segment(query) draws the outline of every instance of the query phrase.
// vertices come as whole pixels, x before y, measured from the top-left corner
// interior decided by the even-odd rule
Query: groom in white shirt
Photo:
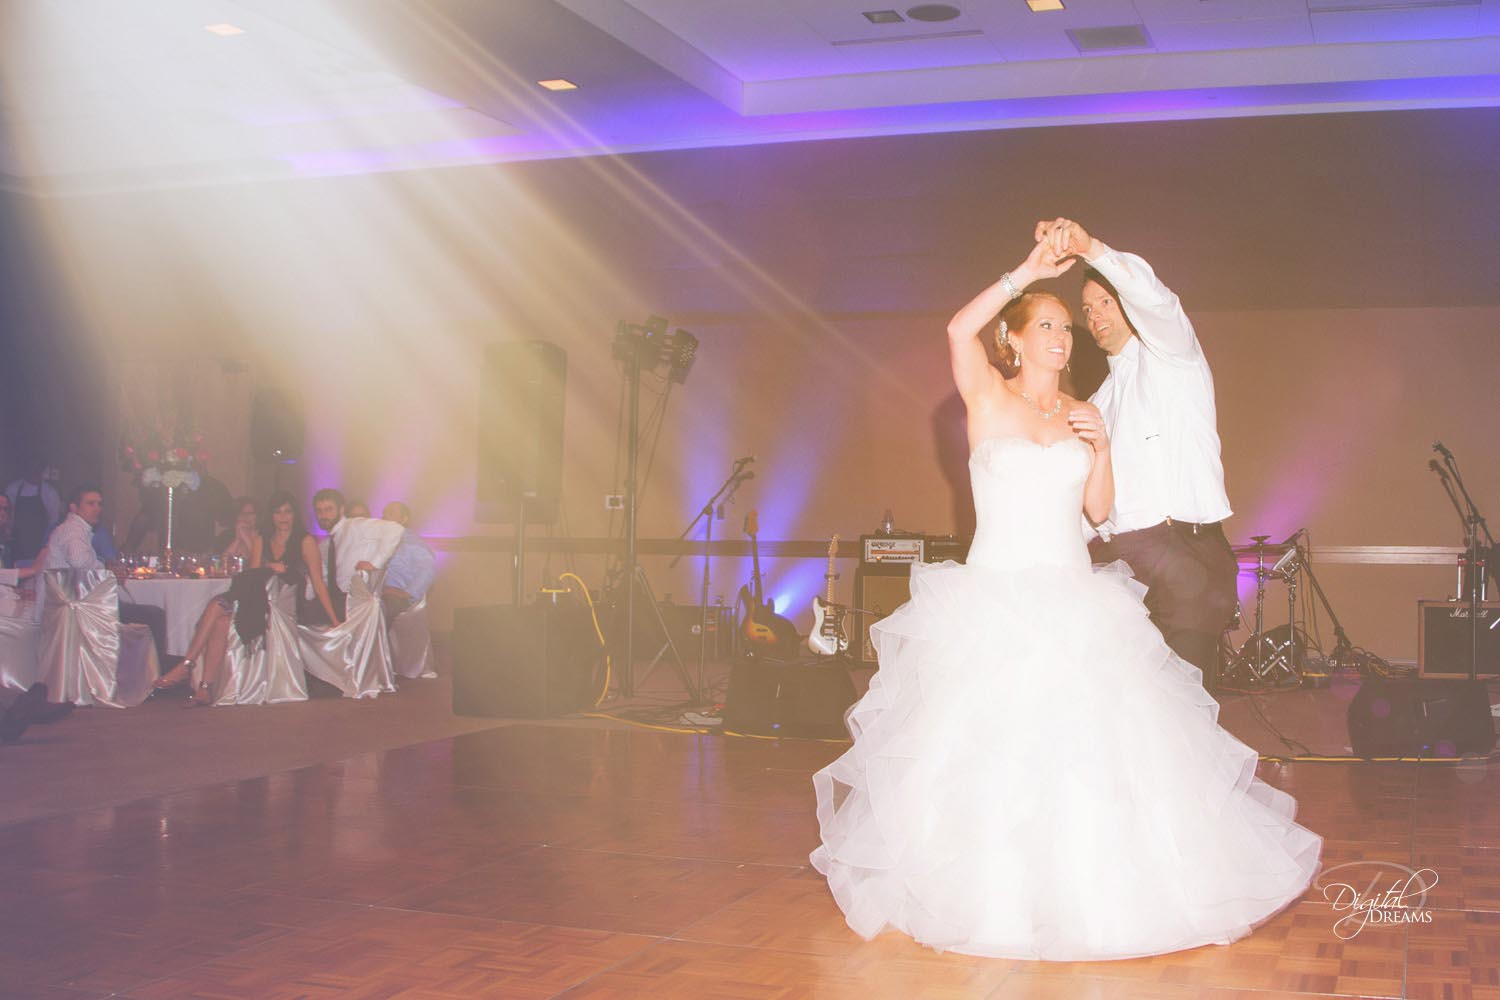
[[[1219,641],[1236,606],[1238,565],[1221,525],[1232,514],[1225,488],[1212,375],[1196,334],[1178,299],[1140,257],[1111,249],[1069,219],[1038,223],[1035,238],[1052,240],[1060,250],[1081,256],[1087,265],[1082,292],[1083,317],[1095,341],[1108,356],[1109,373],[1091,400],[1100,410],[1110,432],[1115,473],[1115,505],[1090,551],[1096,563],[1123,559],[1148,590],[1145,601],[1153,620],[1173,650],[1202,670],[1207,688],[1217,686]]]

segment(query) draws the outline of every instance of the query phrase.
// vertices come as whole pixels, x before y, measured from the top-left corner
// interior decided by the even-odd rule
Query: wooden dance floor
[[[1341,914],[1314,893],[1238,944],[1128,962],[1054,964],[978,959],[929,951],[895,934],[866,943],[850,933],[806,856],[817,839],[809,774],[841,751],[837,744],[689,735],[578,724],[524,724],[467,733],[319,764],[0,826],[0,996],[16,997],[255,998],[797,998],[1265,998],[1275,996],[1500,997],[1500,780],[1484,766],[1329,764],[1262,765],[1262,776],[1299,798],[1302,822],[1327,837],[1326,865],[1366,859],[1434,869],[1440,881],[1427,900],[1432,922],[1334,931]]]

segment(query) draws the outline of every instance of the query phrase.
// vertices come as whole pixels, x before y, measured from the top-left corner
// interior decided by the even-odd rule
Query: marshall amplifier
[[[1421,676],[1443,678],[1467,678],[1471,650],[1470,607],[1466,602],[1444,601],[1420,601],[1418,627],[1418,671]],[[1500,675],[1500,602],[1491,601],[1479,604],[1477,677]]]

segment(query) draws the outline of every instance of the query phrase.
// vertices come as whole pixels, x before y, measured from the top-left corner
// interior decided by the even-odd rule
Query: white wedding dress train
[[[1122,565],[1091,567],[1078,520],[1093,452],[1079,438],[1045,446],[1014,436],[983,440],[969,460],[979,525],[967,564],[914,565],[910,601],[871,629],[880,665],[867,694],[848,713],[854,746],[814,777],[822,844],[811,856],[853,929],[867,938],[891,927],[935,948],[988,956],[1058,960],[1104,960],[1156,954],[1238,939],[1302,894],[1317,870],[1322,839],[1295,823],[1293,799],[1255,778],[1257,754],[1217,725],[1217,704],[1203,689],[1199,670],[1173,654],[1147,616],[1140,586]]]

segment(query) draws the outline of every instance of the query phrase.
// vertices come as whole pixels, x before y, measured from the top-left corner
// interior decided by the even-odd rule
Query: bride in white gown
[[[848,713],[854,747],[814,776],[822,845],[811,854],[853,930],[868,938],[892,927],[935,949],[998,957],[1077,961],[1127,958],[1234,941],[1299,897],[1316,873],[1322,839],[1293,822],[1294,800],[1255,778],[1257,754],[1217,725],[1217,705],[1202,687],[1200,672],[1171,651],[1147,616],[1140,587],[1122,564],[1092,568],[1079,514],[1102,522],[1114,501],[1109,440],[1097,408],[1061,394],[1058,381],[1072,348],[1072,316],[1061,300],[1047,293],[1020,293],[1033,280],[1058,276],[1073,265],[1042,240],[1024,263],[961,309],[948,326],[953,375],[966,406],[977,529],[966,564],[913,565],[910,601],[871,629],[880,665],[867,694]],[[1016,373],[1008,380],[991,365],[979,336],[1001,311],[1002,362]]]

